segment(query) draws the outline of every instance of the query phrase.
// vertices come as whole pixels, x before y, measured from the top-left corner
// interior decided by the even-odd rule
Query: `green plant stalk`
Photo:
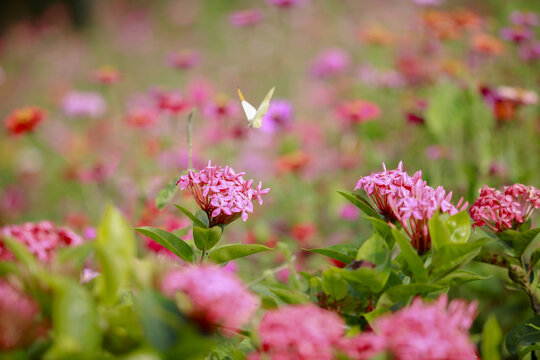
[[[188,169],[192,169],[192,119],[195,111],[194,107],[189,114],[187,120],[187,136],[188,156]]]

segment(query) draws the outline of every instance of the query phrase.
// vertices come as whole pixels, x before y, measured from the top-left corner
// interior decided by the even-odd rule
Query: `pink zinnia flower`
[[[237,115],[238,111],[237,103],[231,101],[228,97],[222,94],[219,94],[211,101],[205,106],[203,112],[205,116],[210,118],[214,120],[225,120],[230,119]]]
[[[505,40],[513,42],[519,44],[531,39],[534,35],[531,29],[521,26],[514,26],[512,27],[507,27],[500,30],[500,37]]]
[[[259,334],[261,342],[260,353],[250,355],[247,359],[252,360],[264,359],[297,360],[317,359],[322,360],[331,360],[335,358],[334,353],[342,338],[344,331],[344,322],[336,313],[322,309],[313,304],[307,305],[290,305],[278,310],[267,311],[259,327]]]
[[[64,227],[56,227],[52,222],[46,221],[34,223],[27,222],[20,225],[8,225],[0,228],[0,259],[13,259],[13,255],[5,246],[2,242],[2,237],[8,237],[19,241],[25,245],[29,251],[42,261],[49,261],[54,258],[57,249],[64,246],[73,246],[81,244],[83,241],[81,237],[69,229]]]
[[[38,324],[36,320],[39,310],[38,306],[35,300],[4,280],[0,280],[0,350],[8,350],[28,345],[38,337],[44,334],[46,330],[45,324]]]
[[[531,11],[523,12],[517,11],[515,11],[511,13],[510,18],[512,24],[520,26],[529,27],[534,27],[538,26],[539,22],[538,14],[535,13]]]
[[[99,93],[91,92],[86,92],[72,91],[63,97],[62,102],[62,108],[65,114],[70,117],[83,117],[95,119],[101,117],[105,112],[107,108],[107,104],[103,98]]]
[[[315,78],[325,79],[337,76],[342,75],[349,69],[351,61],[350,55],[346,52],[338,48],[332,48],[326,50],[319,54],[312,64],[310,71]]]
[[[292,120],[292,115],[293,109],[291,104],[288,100],[274,99],[270,104],[267,114],[263,117],[261,130],[271,133],[280,130],[285,130],[290,129]]]
[[[411,305],[389,316],[384,316],[376,320],[373,327],[376,334],[384,339],[387,351],[391,353],[396,360],[420,360],[449,359],[472,360],[477,359],[475,346],[469,339],[468,332],[476,316],[477,302],[467,303],[462,300],[454,300],[448,303],[448,298],[444,295],[432,303],[424,303],[420,298],[416,298]]]
[[[135,128],[145,129],[154,127],[159,121],[159,115],[158,111],[150,107],[140,107],[129,110],[125,117],[125,121],[127,125]]]
[[[279,8],[290,8],[302,5],[307,1],[305,0],[267,0],[268,3]]]
[[[188,111],[190,107],[190,104],[186,98],[176,91],[171,91],[167,92],[162,92],[157,94],[157,98],[158,104],[159,109],[167,113],[172,115],[177,116]]]
[[[186,70],[194,67],[200,64],[202,59],[200,53],[194,50],[186,49],[181,51],[173,52],[169,53],[166,58],[167,64],[172,67],[181,70]]]
[[[244,27],[253,26],[261,22],[263,18],[263,15],[261,11],[252,9],[237,11],[233,13],[229,16],[230,23],[238,27]]]
[[[337,109],[337,114],[340,119],[346,124],[364,123],[371,120],[374,120],[380,117],[381,111],[378,105],[365,100],[352,100],[354,101],[345,102],[340,105]]]
[[[520,225],[527,221],[533,210],[540,207],[540,190],[532,186],[527,186],[520,184],[513,184],[515,185],[504,187],[501,191],[485,186],[480,190],[480,194],[471,207],[469,211],[474,222],[474,226],[483,226],[487,229],[494,232],[501,232],[510,229],[518,229]]]
[[[167,296],[172,297],[178,292],[182,292],[190,300],[190,308],[187,315],[195,320],[205,329],[212,329],[219,327],[231,331],[237,330],[242,326],[247,323],[259,304],[259,299],[245,288],[241,281],[230,271],[216,266],[192,266],[173,270],[166,275],[162,283],[162,290]]]
[[[209,162],[207,167],[197,172],[189,170],[187,175],[182,175],[177,182],[180,186],[181,191],[188,188],[199,206],[207,215],[209,220],[209,226],[224,225],[228,224],[241,216],[243,221],[247,221],[248,213],[253,213],[253,206],[252,201],[256,199],[262,206],[263,201],[261,195],[267,194],[270,190],[269,188],[262,189],[262,184],[260,181],[257,187],[253,188],[253,180],[244,181],[243,177],[244,173],[237,173],[229,166],[222,168],[218,166],[213,166]]]

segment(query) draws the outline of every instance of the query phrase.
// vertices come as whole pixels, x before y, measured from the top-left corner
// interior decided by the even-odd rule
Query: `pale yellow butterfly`
[[[258,109],[254,107],[246,101],[240,89],[238,89],[238,94],[241,100],[242,106],[248,121],[248,125],[252,128],[260,128],[262,125],[262,119],[269,109],[270,101],[272,97],[275,87],[273,87],[267,94],[260,105]]]

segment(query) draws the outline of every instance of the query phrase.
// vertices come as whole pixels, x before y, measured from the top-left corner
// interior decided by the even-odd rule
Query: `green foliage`
[[[193,236],[194,242],[197,248],[205,252],[213,248],[222,237],[223,231],[221,227],[203,228],[194,225],[193,230]]]
[[[536,316],[531,318],[520,323],[511,329],[511,330],[507,335],[505,341],[505,345],[508,351],[512,354],[517,354],[520,347],[523,347],[538,343],[540,343],[540,330],[537,328],[540,327],[540,316]]]
[[[500,327],[496,317],[493,315],[491,315],[484,324],[482,331],[482,336],[481,353],[483,358],[488,359],[497,360],[501,360],[501,349],[503,337],[502,331]]]
[[[257,244],[229,244],[216,248],[209,252],[209,259],[219,264],[226,263],[232,260],[265,251],[272,250],[268,247],[263,245]]]
[[[333,268],[329,268],[323,272],[322,281],[322,287],[325,293],[331,296],[336,300],[340,300],[346,297],[348,290],[348,283],[340,276],[340,272]]]
[[[354,260],[358,251],[358,247],[353,245],[347,244],[340,244],[336,245],[333,245],[329,247],[324,248],[308,249],[304,249],[314,253],[320,254],[339,261],[345,264],[348,264]]]
[[[160,210],[166,206],[172,199],[176,193],[178,189],[176,185],[176,181],[171,181],[173,182],[168,183],[158,194],[155,200],[155,204],[158,210]]]
[[[376,218],[381,218],[377,211],[373,208],[367,199],[360,195],[352,192],[342,191],[336,191],[341,195],[348,200],[357,207],[368,216]]]
[[[208,228],[208,220],[206,217],[206,222],[202,221],[199,216],[194,215],[188,210],[181,206],[177,204],[172,204],[178,209],[189,218],[192,220],[194,226],[196,226],[202,228]]]
[[[185,242],[177,236],[164,230],[151,227],[139,227],[134,229],[155,241],[170,251],[183,260],[187,262],[193,262],[195,261],[193,249]]]
[[[427,283],[428,279],[428,274],[421,259],[417,253],[403,233],[396,229],[392,229],[392,233],[395,240],[399,247],[404,258],[407,263],[409,268],[413,275],[414,281],[422,283]]]

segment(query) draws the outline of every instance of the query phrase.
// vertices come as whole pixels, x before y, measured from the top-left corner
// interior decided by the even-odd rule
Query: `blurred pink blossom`
[[[62,100],[62,107],[65,114],[70,117],[75,117],[98,118],[104,114],[107,108],[107,104],[101,95],[95,92],[88,92],[72,91],[64,96]]]
[[[245,288],[241,281],[231,272],[220,267],[206,265],[208,266],[190,266],[170,271],[162,281],[162,290],[166,296],[174,297],[176,292],[181,292],[187,296],[191,304],[188,315],[200,324],[203,328],[212,329],[216,327],[221,327],[225,330],[237,330],[248,322],[259,304],[259,299]]]
[[[330,48],[320,53],[315,59],[311,65],[310,74],[316,78],[325,79],[345,74],[349,69],[351,61],[350,55],[346,52],[338,48]]]
[[[248,9],[246,10],[236,11],[229,16],[229,20],[232,25],[239,27],[244,27],[253,26],[259,23],[263,20],[263,14],[261,11],[253,9]]]
[[[537,13],[530,11],[523,12],[519,11],[515,11],[511,13],[510,18],[512,24],[520,26],[531,27],[535,27],[539,25],[539,18]]]
[[[181,70],[186,70],[197,66],[202,62],[202,57],[200,53],[194,50],[189,49],[185,49],[180,51],[175,52],[171,52],[167,54],[166,59],[167,64],[172,67]]]

